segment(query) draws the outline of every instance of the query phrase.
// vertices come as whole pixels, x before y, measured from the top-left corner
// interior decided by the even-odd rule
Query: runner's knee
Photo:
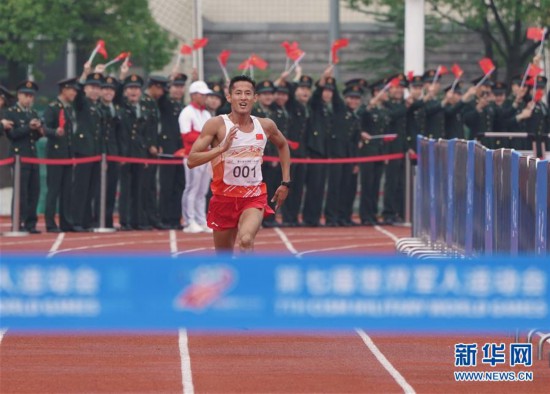
[[[239,235],[239,245],[241,250],[249,250],[253,248],[253,243],[254,239],[250,233],[244,233]]]

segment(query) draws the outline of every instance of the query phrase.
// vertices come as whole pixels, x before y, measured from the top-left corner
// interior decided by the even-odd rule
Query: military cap
[[[482,84],[482,86],[494,87],[493,86],[494,84],[490,77],[487,77]],[[484,77],[484,75],[478,77],[471,81],[471,82],[473,85],[477,85]]]
[[[140,76],[136,74],[131,74],[124,79],[124,88],[131,87],[140,87],[140,89],[143,85],[143,78]]]
[[[23,81],[17,85],[16,89],[18,93],[25,93],[34,94],[39,90],[38,86],[35,82],[28,80],[24,80],[26,81]]]
[[[273,82],[269,80],[266,80],[262,81],[256,85],[256,92],[257,94],[266,93],[273,93],[275,89]]]
[[[0,96],[4,97],[5,100],[9,100],[15,97],[13,95],[5,86],[1,85],[0,86]]]
[[[422,77],[424,83],[430,82],[428,83],[430,83],[434,81],[434,78],[437,72],[437,70],[435,69],[429,69],[425,71]],[[441,77],[441,75],[440,73],[435,81],[438,82]]]
[[[387,78],[383,78],[372,83],[371,86],[371,92],[374,92],[375,90],[379,90],[383,89],[387,82]]]
[[[185,85],[188,78],[186,74],[182,73],[179,73],[175,75],[171,82],[172,85]]]
[[[148,86],[157,85],[159,85],[163,87],[167,86],[167,85],[169,81],[167,77],[156,75],[151,75],[150,77],[149,75]]]
[[[345,85],[346,87],[355,85],[360,86],[363,90],[367,88],[368,87],[368,83],[366,79],[362,78],[353,78],[355,79],[351,79],[345,82]]]
[[[507,84],[506,84],[503,82],[498,81],[494,84],[493,89],[493,93],[496,94],[505,94],[507,89]]]
[[[514,84],[520,85],[523,79],[523,75],[519,74],[515,75],[511,78],[511,82],[512,86]]]
[[[391,76],[386,80],[391,81],[397,78],[399,81],[399,85],[403,87],[408,87],[408,82],[406,77],[405,74],[401,73],[398,73]]]
[[[279,85],[275,86],[275,92],[284,93],[289,93],[289,87],[287,82],[283,80]]]
[[[539,75],[535,77],[535,80],[537,88],[545,87],[547,82],[547,77],[545,76]]]
[[[299,80],[298,82],[298,86],[300,87],[304,87],[311,88],[313,84],[313,81],[311,77],[307,75],[302,75]]]
[[[92,73],[88,75],[85,82],[85,85],[96,85],[100,86],[103,81],[103,75],[100,73]]]
[[[57,84],[60,90],[67,88],[71,88],[77,90],[78,88],[78,79],[76,78],[66,78],[68,79],[64,79],[57,82]]]
[[[210,82],[209,84],[208,82],[208,86],[211,90],[213,92],[209,94],[211,95],[218,96],[218,97],[223,98],[224,96],[224,91],[223,87],[220,83],[216,82]]]
[[[325,81],[324,89],[333,90],[337,89],[336,88],[336,80],[332,77],[327,77]]]
[[[423,86],[424,83],[423,76],[419,75],[413,75],[412,78],[409,79],[409,85],[412,86]]]
[[[463,93],[462,88],[462,84],[463,83],[459,82],[455,85],[454,92],[460,94],[462,94]],[[444,88],[444,92],[448,92],[452,87],[452,84]]]
[[[350,96],[351,97],[361,97],[364,93],[364,91],[362,87],[358,85],[349,85],[343,90],[343,95],[346,97]]]
[[[106,77],[101,85],[101,88],[111,88],[116,90],[119,84],[118,80],[115,77],[109,76],[107,77]]]

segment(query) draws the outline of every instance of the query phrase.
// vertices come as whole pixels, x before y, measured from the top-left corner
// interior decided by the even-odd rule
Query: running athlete
[[[287,141],[271,119],[251,117],[252,107],[256,101],[255,82],[249,77],[243,75],[232,78],[227,99],[231,106],[231,113],[210,118],[204,125],[200,135],[191,148],[187,164],[191,168],[212,162],[213,177],[211,187],[213,196],[210,201],[207,217],[207,225],[214,230],[213,236],[216,252],[232,252],[237,239],[241,252],[252,252],[254,248],[254,240],[264,217],[275,213],[268,204],[266,186],[262,181],[261,166],[264,148],[268,140],[276,146],[281,163],[282,175],[283,180],[275,192],[271,202],[275,202],[275,211],[280,207],[288,195],[290,184],[290,156]]]

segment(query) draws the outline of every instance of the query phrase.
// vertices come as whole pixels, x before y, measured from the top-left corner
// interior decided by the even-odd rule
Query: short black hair
[[[248,76],[244,75],[239,75],[232,78],[229,85],[229,93],[231,93],[234,85],[235,83],[243,81],[245,82],[249,82],[252,86],[255,93],[255,87],[256,85],[254,80]]]

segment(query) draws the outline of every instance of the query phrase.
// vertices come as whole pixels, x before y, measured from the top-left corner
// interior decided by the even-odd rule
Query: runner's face
[[[240,114],[246,114],[251,112],[253,106],[256,101],[256,96],[252,84],[248,82],[244,81],[237,81],[233,86],[231,93],[227,97],[228,102],[231,104],[232,112]]]

